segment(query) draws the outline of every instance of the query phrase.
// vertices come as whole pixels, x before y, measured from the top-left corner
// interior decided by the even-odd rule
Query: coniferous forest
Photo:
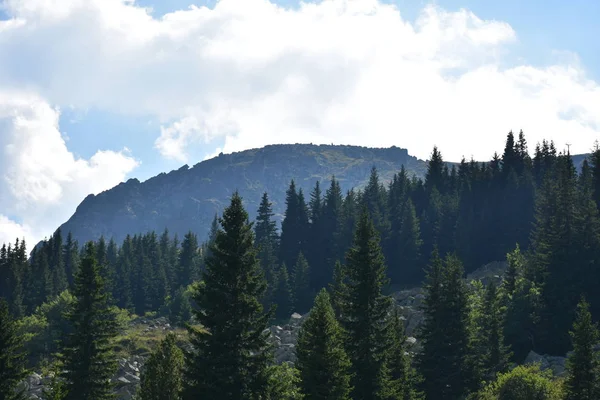
[[[118,348],[116,340],[129,316],[163,315],[180,330],[157,341],[142,372],[137,399],[196,399],[233,400],[304,399],[309,400],[600,399],[600,359],[598,354],[600,307],[600,150],[597,145],[581,166],[575,166],[570,154],[557,150],[552,142],[538,143],[530,152],[524,133],[507,135],[505,148],[486,163],[464,159],[454,166],[445,162],[439,149],[433,149],[424,178],[412,177],[402,168],[390,182],[383,182],[373,167],[367,186],[344,193],[334,176],[327,188],[317,181],[308,194],[289,181],[283,222],[278,227],[268,193],[263,194],[256,220],[250,221],[242,199],[235,191],[222,215],[215,215],[208,238],[199,238],[191,232],[182,237],[165,232],[133,232],[120,244],[109,238],[79,244],[69,232],[58,231],[30,251],[22,238],[0,248],[0,399],[26,399],[22,382],[30,371],[42,369],[54,372],[43,395],[45,399],[94,400],[114,398]],[[275,364],[268,326],[286,322],[292,313],[306,314],[295,347],[296,363]],[[417,348],[408,349],[405,324],[391,293],[415,286],[424,287],[423,320],[416,334]],[[505,261],[507,266],[500,283],[467,282],[465,275],[492,261]],[[523,363],[529,352],[567,357],[565,376],[555,376],[541,365]]]

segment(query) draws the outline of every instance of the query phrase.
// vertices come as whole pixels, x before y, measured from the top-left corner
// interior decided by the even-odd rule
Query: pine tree
[[[578,305],[577,315],[573,325],[573,329],[570,333],[573,341],[573,353],[568,357],[567,364],[567,378],[565,383],[566,395],[566,400],[587,400],[598,399],[600,395],[600,365],[597,351],[594,348],[600,337],[597,327],[592,321],[592,316],[590,312],[588,304],[583,298]]]
[[[194,350],[186,356],[184,399],[207,398],[229,400],[255,399],[265,395],[268,381],[267,367],[271,356],[268,346],[266,328],[273,313],[264,313],[260,300],[267,289],[254,246],[254,234],[240,196],[235,192],[220,221],[222,226],[211,249],[212,255],[206,259],[206,268],[203,274],[203,284],[199,286],[193,297],[198,307],[194,315],[203,328],[199,329],[190,328],[190,340]]]
[[[324,207],[324,202],[321,189],[320,182],[316,181],[315,185],[310,194],[309,206],[309,216],[310,222],[309,226],[308,247],[311,251],[307,254],[309,257],[309,263],[314,267],[314,272],[321,271],[325,271],[326,267],[325,252],[326,247],[324,244],[327,233],[324,229],[324,221],[323,217]],[[320,276],[313,277],[314,288],[324,279]]]
[[[178,276],[178,282],[177,287],[181,286],[185,287],[198,279],[199,275],[198,254],[198,240],[196,234],[190,231],[184,237],[179,255]]]
[[[341,241],[343,233],[343,206],[344,202],[340,185],[333,175],[329,188],[326,191],[323,205],[322,222],[323,241],[320,245],[323,249],[323,259],[322,272],[315,271],[315,267],[311,265],[311,274],[313,277],[313,287],[317,288],[326,287],[331,281],[335,261],[342,258],[346,249],[343,245]]]
[[[182,350],[176,345],[176,336],[172,333],[168,333],[153,352],[145,365],[141,378],[141,383],[138,395],[139,400],[179,400],[182,389],[182,373],[184,362],[184,358]]]
[[[277,254],[279,243],[279,238],[277,232],[276,223],[273,219],[274,214],[272,208],[272,204],[269,200],[268,194],[264,192],[260,204],[257,214],[256,223],[254,226],[256,238],[255,243],[258,249],[258,255],[260,262],[267,284],[267,289],[263,303],[264,306],[269,306],[276,302],[275,297],[275,292],[277,288],[277,283],[276,268],[278,263],[277,258]]]
[[[119,251],[119,254],[116,266],[117,276],[120,278],[115,281],[114,294],[117,306],[124,309],[131,309],[133,305],[132,282],[131,282],[133,267],[132,268],[133,258],[133,244],[131,236],[127,235]]]
[[[309,226],[308,209],[303,194],[302,189],[296,190],[295,182],[292,180],[286,194],[286,209],[284,218],[282,223],[279,254],[280,253],[279,261],[288,265],[294,265],[299,253],[306,250],[309,232]]]
[[[501,303],[501,299],[496,286],[492,281],[486,287],[484,295],[481,319],[481,337],[484,347],[484,353],[479,356],[482,363],[484,377],[494,377],[499,373],[506,372],[509,365],[510,353],[505,343],[503,330],[505,323],[505,309]]]
[[[346,273],[348,278],[347,289],[347,298],[342,307],[341,318],[343,326],[348,335],[347,346],[347,352],[352,362],[353,380],[353,398],[358,400],[369,399],[383,399],[389,389],[389,378],[386,364],[387,338],[389,327],[387,315],[391,306],[391,298],[382,294],[382,287],[388,283],[386,276],[386,268],[377,233],[366,209],[364,209],[357,225],[355,236],[354,246],[349,250],[346,259]]]
[[[291,315],[293,307],[293,296],[287,267],[284,263],[277,272],[277,288],[275,292],[275,302],[277,305],[275,317],[280,320],[288,318]]]
[[[412,367],[410,357],[407,352],[406,345],[406,339],[404,323],[400,318],[397,307],[395,307],[393,312],[390,316],[391,321],[390,324],[389,339],[390,343],[388,364],[390,372],[390,386],[389,399],[406,400],[414,400],[421,399],[422,395],[416,390],[417,378],[416,373]]]
[[[22,340],[18,333],[16,324],[10,315],[8,305],[5,300],[0,298],[0,400],[25,400],[27,397],[22,389],[18,389],[18,384],[27,377],[27,372],[25,368],[25,359]]]
[[[340,320],[344,305],[347,301],[348,297],[348,291],[346,270],[339,260],[335,263],[333,274],[332,282],[329,286],[329,291],[331,298],[332,306],[334,310],[336,318]]]
[[[443,158],[441,153],[436,146],[434,146],[431,157],[429,161],[425,178],[425,187],[427,192],[429,193],[435,188],[440,192],[444,192],[444,186],[445,181],[444,170],[444,163]]]
[[[297,364],[301,378],[301,388],[306,400],[350,400],[350,370],[351,364],[343,346],[343,334],[334,314],[329,295],[323,288],[316,297],[313,309],[300,329],[296,351],[298,360]]]
[[[65,264],[65,273],[67,277],[69,288],[73,285],[75,273],[79,265],[79,254],[78,245],[76,241],[74,240],[71,232],[68,232],[67,239],[63,249],[63,256]]]
[[[36,307],[42,304],[53,292],[51,270],[50,272],[46,248],[47,242],[42,244],[39,248],[34,248],[31,255],[31,262],[32,276],[36,279],[31,279],[28,283],[29,289],[26,297],[30,304],[30,311],[34,311]]]
[[[85,247],[85,256],[76,274],[73,292],[75,302],[67,317],[73,328],[73,333],[67,336],[62,347],[61,356],[63,375],[65,382],[65,395],[64,400],[89,399],[99,400],[112,398],[113,385],[109,382],[116,370],[116,359],[112,352],[112,339],[117,335],[117,323],[108,303],[109,298],[105,289],[100,267],[96,261],[96,250],[94,244],[90,242]]]
[[[420,227],[414,206],[410,198],[405,204],[402,217],[402,221],[397,244],[398,258],[398,263],[395,267],[397,270],[398,283],[415,283],[420,281],[422,277],[421,252],[422,242],[420,232]]]
[[[313,293],[310,287],[310,268],[307,261],[301,252],[294,267],[293,276],[293,296],[294,308],[296,312],[303,314],[308,311],[313,300]]]
[[[463,272],[461,262],[454,256],[448,256],[445,261],[441,260],[436,250],[434,250],[427,276],[427,282],[425,286],[426,296],[423,307],[424,319],[419,336],[422,344],[422,348],[418,361],[418,370],[423,378],[422,387],[428,399],[449,399],[460,398],[466,391],[470,375],[470,368],[469,363],[471,355],[468,327],[469,323],[468,302],[466,286],[462,279]]]
[[[63,243],[61,230],[59,227],[52,237],[51,246],[49,249],[49,260],[52,277],[52,281],[53,295],[57,295],[68,288],[68,279],[66,274],[63,250]]]

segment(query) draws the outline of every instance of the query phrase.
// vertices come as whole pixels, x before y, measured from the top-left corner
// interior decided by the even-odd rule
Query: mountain
[[[189,229],[198,234],[201,240],[205,238],[214,215],[222,211],[234,191],[238,190],[243,197],[250,217],[254,218],[262,193],[267,191],[273,204],[274,211],[280,221],[285,208],[285,192],[292,178],[302,190],[307,198],[316,181],[320,180],[325,191],[333,174],[339,180],[343,190],[362,187],[368,179],[371,168],[375,166],[385,183],[404,165],[409,173],[422,177],[426,170],[426,162],[409,155],[407,150],[396,147],[386,148],[370,148],[354,146],[332,145],[293,144],[288,145],[275,145],[219,156],[199,163],[190,168],[186,165],[169,173],[162,173],[144,182],[132,179],[100,194],[87,196],[77,208],[73,216],[61,226],[62,232],[71,232],[80,243],[89,240],[95,240],[103,235],[108,238],[113,237],[119,243],[128,234],[142,233],[153,230],[160,232],[166,228],[182,237]]]

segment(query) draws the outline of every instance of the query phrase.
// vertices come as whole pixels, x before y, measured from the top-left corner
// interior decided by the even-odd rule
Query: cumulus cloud
[[[427,157],[434,143],[440,146],[447,158],[457,160],[463,155],[484,159],[501,147],[505,133],[523,128],[532,142],[545,138],[572,143],[575,151],[587,151],[600,130],[600,86],[587,78],[579,63],[566,60],[543,68],[511,63],[510,46],[519,39],[510,25],[501,21],[483,20],[467,10],[450,12],[435,6],[426,6],[415,22],[407,21],[396,7],[373,0],[326,0],[287,10],[266,0],[221,0],[212,8],[194,6],[156,18],[130,0],[67,0],[58,3],[41,0],[7,0],[4,7],[14,20],[0,23],[0,57],[8,62],[0,63],[0,80],[34,88],[52,103],[86,107],[93,106],[123,114],[155,114],[163,124],[154,145],[165,157],[186,161],[189,146],[206,144],[219,137],[225,152],[283,142],[347,143],[377,146],[398,145],[421,157]],[[456,143],[469,143],[464,149]]]
[[[4,91],[0,90],[0,243],[12,241],[17,237],[25,237],[30,241],[36,241],[52,233],[56,227],[70,217],[78,203],[89,193],[97,193],[121,182],[127,174],[137,166],[138,162],[125,150],[121,152],[107,151],[98,151],[88,160],[75,157],[67,148],[58,126],[59,110],[52,107],[44,100],[35,94],[10,91]],[[18,220],[8,216],[17,216]]]

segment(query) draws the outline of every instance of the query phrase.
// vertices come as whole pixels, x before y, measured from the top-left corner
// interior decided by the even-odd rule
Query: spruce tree
[[[189,231],[184,237],[179,255],[178,270],[178,278],[177,287],[181,286],[185,287],[198,279],[199,275],[198,249],[199,249],[197,236],[193,232]]]
[[[256,220],[254,227],[256,240],[255,241],[261,266],[267,283],[267,289],[263,303],[264,306],[269,306],[276,302],[275,297],[275,292],[277,289],[277,277],[276,270],[278,262],[277,259],[277,254],[279,243],[279,238],[277,232],[276,223],[273,219],[274,214],[272,208],[272,204],[269,200],[268,194],[265,192],[262,197],[260,205],[258,209]]]
[[[598,399],[600,396],[600,370],[599,355],[594,349],[600,337],[597,327],[592,321],[592,316],[590,312],[588,304],[583,298],[578,305],[576,318],[573,325],[573,329],[570,333],[573,341],[573,353],[568,357],[567,364],[567,378],[565,383],[566,395],[566,400],[587,400]]]
[[[306,259],[302,253],[300,253],[295,265],[292,278],[293,284],[292,286],[293,290],[293,299],[295,311],[301,314],[306,313],[310,308],[313,298],[313,293],[310,287],[310,268]]]
[[[391,306],[391,298],[382,294],[382,287],[388,283],[386,276],[386,267],[381,249],[378,235],[366,209],[364,209],[357,225],[353,247],[348,251],[346,259],[347,289],[347,297],[342,307],[341,318],[343,326],[348,336],[346,344],[348,354],[352,362],[353,382],[353,398],[358,400],[369,399],[384,399],[389,389],[389,378],[386,363],[387,341],[389,325],[387,316]]]
[[[423,378],[422,387],[428,399],[452,399],[459,398],[464,395],[472,375],[470,366],[471,354],[470,344],[468,298],[466,285],[462,279],[463,272],[462,265],[455,256],[449,255],[445,261],[441,260],[436,250],[433,251],[425,287],[426,294],[423,307],[424,319],[419,336],[421,340],[422,347],[418,361],[418,370]]]
[[[25,368],[25,356],[23,348],[22,340],[17,330],[17,325],[10,314],[8,305],[5,300],[0,298],[0,400],[24,400],[27,398],[22,388],[19,390],[19,383],[27,377],[27,372]]]
[[[264,313],[260,300],[267,289],[254,246],[254,234],[240,196],[235,192],[220,221],[222,226],[211,249],[211,256],[206,259],[206,268],[203,274],[203,284],[199,286],[193,297],[198,307],[195,313],[196,320],[202,325],[201,329],[190,328],[190,339],[193,349],[186,357],[184,399],[197,399],[201,398],[231,400],[256,399],[265,395],[268,381],[267,368],[271,358],[266,329],[272,313]]]
[[[313,277],[313,287],[318,288],[327,286],[331,281],[335,261],[342,258],[346,249],[341,242],[343,231],[343,199],[340,185],[336,178],[332,177],[330,186],[326,191],[324,200],[322,218],[322,222],[323,241],[320,245],[323,249],[323,271],[318,273],[312,265],[311,274]]]
[[[390,346],[388,356],[388,364],[390,372],[390,385],[388,399],[407,400],[413,400],[422,399],[422,394],[416,390],[417,376],[411,364],[411,360],[406,347],[406,339],[404,323],[400,318],[397,307],[395,307],[393,312],[390,316],[391,321],[389,335]]]
[[[74,240],[71,232],[69,232],[63,249],[63,255],[65,266],[65,273],[67,277],[69,288],[73,285],[75,273],[79,265],[79,256],[78,245],[76,241]]]
[[[141,383],[138,395],[139,400],[179,400],[181,397],[182,383],[182,373],[184,362],[184,358],[182,350],[177,346],[175,334],[169,333],[159,344],[154,350],[146,364],[141,377]]]
[[[112,341],[117,333],[117,323],[108,303],[109,297],[106,291],[101,273],[101,268],[96,261],[96,250],[93,243],[89,242],[85,247],[85,256],[75,277],[73,292],[76,301],[68,313],[67,317],[74,331],[66,337],[61,350],[62,374],[65,381],[65,395],[64,400],[76,400],[87,399],[94,400],[111,399],[113,387],[110,381],[117,368],[115,356],[112,352]]]
[[[325,246],[323,246],[327,232],[325,232],[324,227],[323,213],[324,203],[320,183],[320,181],[316,181],[315,185],[310,194],[309,206],[309,215],[310,223],[309,228],[308,247],[310,251],[308,254],[310,263],[316,271],[325,270],[326,261],[325,258]],[[317,280],[314,281],[318,284]]]
[[[340,319],[344,305],[347,301],[348,297],[348,291],[346,270],[339,260],[335,264],[333,274],[332,282],[329,286],[329,290],[331,297],[332,306],[335,312],[336,318]]]
[[[300,371],[302,392],[305,396],[305,400],[350,400],[350,372],[351,364],[343,346],[343,334],[334,314],[329,295],[326,290],[322,289],[317,296],[312,310],[300,329],[296,351],[297,357],[297,367]]]
[[[292,312],[293,306],[293,293],[291,288],[289,275],[288,272],[287,267],[284,263],[277,272],[277,288],[275,292],[275,302],[277,305],[275,317],[280,320],[289,318]]]
[[[402,216],[402,221],[397,244],[398,258],[398,265],[394,266],[398,270],[396,276],[399,277],[397,283],[418,283],[422,278],[421,250],[422,244],[419,221],[412,201],[409,199],[405,204]]]
[[[303,194],[302,189],[296,190],[295,182],[292,180],[286,194],[286,208],[284,218],[282,222],[280,244],[279,255],[280,253],[279,261],[288,265],[294,265],[299,253],[306,251],[309,233],[309,222],[308,209]]]
[[[506,372],[509,365],[510,353],[504,339],[505,313],[505,308],[502,304],[501,299],[496,286],[492,281],[486,287],[484,295],[481,319],[480,323],[481,333],[481,339],[484,346],[484,354],[479,355],[482,362],[484,376],[487,378],[493,378],[499,373]]]

